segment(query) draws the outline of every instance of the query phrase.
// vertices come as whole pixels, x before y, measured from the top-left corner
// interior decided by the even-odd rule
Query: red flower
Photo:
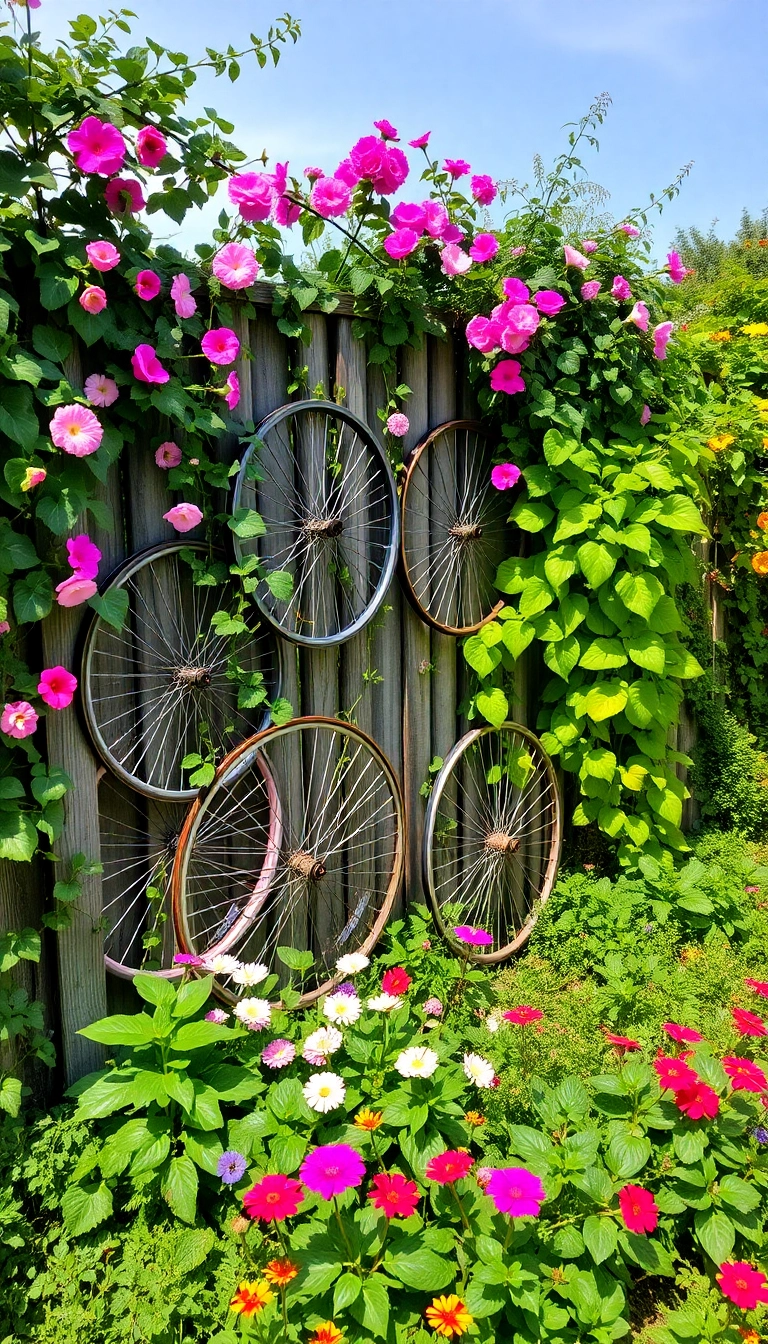
[[[759,1303],[768,1303],[768,1282],[764,1273],[755,1269],[747,1262],[726,1262],[720,1265],[720,1272],[716,1277],[723,1293],[727,1297],[743,1310],[754,1310]]]
[[[734,1056],[725,1056],[722,1061],[726,1072],[731,1080],[733,1090],[744,1090],[760,1094],[768,1088],[768,1080],[765,1073],[754,1061]]]
[[[768,1028],[763,1020],[757,1014],[739,1007],[732,1009],[733,1024],[740,1035],[759,1037],[768,1035]]]
[[[399,996],[406,993],[412,981],[411,977],[403,967],[394,967],[386,971],[382,978],[382,992],[395,996]]]
[[[753,979],[746,979],[744,984],[760,996],[768,998],[768,981],[761,981]]]
[[[251,1218],[266,1221],[280,1221],[296,1213],[299,1205],[304,1199],[301,1183],[282,1174],[267,1174],[242,1196],[246,1212]]]
[[[702,1035],[693,1029],[681,1025],[676,1023],[668,1022],[663,1024],[662,1029],[671,1039],[680,1042],[685,1042],[696,1043],[702,1041]]]
[[[631,1038],[625,1036],[613,1034],[607,1031],[604,1031],[606,1041],[624,1050],[638,1050],[642,1047],[639,1042]]]
[[[505,1020],[517,1025],[526,1025],[535,1022],[540,1021],[544,1015],[542,1011],[528,1005],[521,1005],[510,1010],[505,1011],[502,1015]]]
[[[419,1201],[418,1187],[414,1181],[406,1179],[401,1173],[378,1173],[371,1182],[372,1187],[368,1197],[372,1204],[389,1218],[396,1217],[409,1217],[414,1213]]]
[[[469,1152],[462,1150],[448,1150],[432,1158],[426,1166],[426,1175],[428,1179],[440,1184],[451,1184],[467,1175],[473,1165],[473,1158]]]
[[[618,1195],[621,1215],[625,1225],[630,1232],[641,1234],[652,1233],[656,1228],[658,1221],[658,1208],[653,1194],[642,1186],[629,1184],[620,1190]]]
[[[659,1056],[653,1062],[653,1068],[657,1073],[661,1087],[676,1092],[695,1086],[699,1081],[697,1074],[683,1060],[673,1057]]]
[[[718,1114],[720,1102],[717,1094],[711,1087],[699,1081],[695,1085],[682,1089],[675,1094],[675,1102],[678,1108],[691,1119],[696,1120],[706,1117],[713,1118]]]

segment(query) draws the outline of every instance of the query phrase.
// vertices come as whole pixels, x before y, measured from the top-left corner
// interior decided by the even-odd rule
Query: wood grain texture
[[[319,714],[335,717],[339,708],[339,689],[338,680],[339,650],[337,646],[327,649],[302,649],[299,656],[301,683],[301,714]],[[331,378],[328,321],[322,314],[309,314],[308,321],[312,334],[312,341],[305,354],[308,371],[308,400],[316,385],[322,384],[327,396],[330,392]]]

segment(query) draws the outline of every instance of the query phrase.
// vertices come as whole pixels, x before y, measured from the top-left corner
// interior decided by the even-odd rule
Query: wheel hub
[[[460,542],[466,542],[478,540],[482,537],[483,531],[482,526],[478,523],[472,523],[457,521],[449,530],[449,535]]]
[[[486,851],[503,855],[510,853],[515,853],[519,850],[520,844],[520,840],[501,831],[496,831],[488,834],[485,841],[485,847]]]
[[[302,527],[304,531],[310,538],[323,539],[337,538],[343,530],[342,518],[338,517],[325,518],[309,517],[304,520]]]
[[[173,681],[179,686],[191,689],[205,687],[211,685],[211,673],[208,668],[199,666],[179,667],[175,669]]]
[[[308,882],[320,880],[326,873],[326,868],[324,864],[310,853],[303,850],[295,850],[288,856],[287,865],[291,870]]]

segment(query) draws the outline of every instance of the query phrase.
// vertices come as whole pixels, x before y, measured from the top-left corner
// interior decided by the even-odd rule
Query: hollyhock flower
[[[514,303],[523,305],[527,304],[530,298],[530,291],[523,281],[516,277],[508,277],[502,280],[502,290],[506,297]]]
[[[667,261],[670,278],[674,284],[679,284],[689,275],[694,273],[692,269],[685,267],[679,253],[673,251],[667,254]]]
[[[110,242],[102,240],[86,244],[85,250],[89,261],[99,272],[106,272],[111,270],[119,264],[120,254],[117,248]]]
[[[272,217],[277,225],[290,228],[296,223],[302,212],[302,206],[292,201],[288,197],[283,195],[274,201]]]
[[[229,199],[238,209],[240,215],[246,222],[264,222],[269,216],[272,206],[274,194],[274,187],[266,174],[248,172],[230,177],[227,186]]]
[[[450,220],[447,209],[440,202],[430,200],[422,203],[422,207],[424,211],[426,224],[426,231],[434,238],[439,238],[450,224]]]
[[[491,473],[491,482],[496,489],[501,491],[513,488],[517,483],[521,475],[520,469],[514,463],[504,463],[493,467]]]
[[[498,242],[494,235],[487,233],[481,233],[476,236],[469,250],[470,258],[479,264],[483,264],[493,259],[498,252],[499,248]]]
[[[336,963],[336,969],[340,974],[347,975],[355,975],[367,968],[370,963],[370,959],[365,955],[361,953],[352,953],[341,956]]]
[[[15,739],[21,740],[31,735],[35,731],[39,717],[31,705],[23,700],[6,703],[0,717],[0,730],[5,734]]]
[[[313,184],[310,196],[310,202],[315,211],[323,218],[333,218],[344,214],[350,205],[352,193],[350,187],[338,177],[321,177]]]
[[[119,390],[115,381],[103,374],[92,374],[85,380],[84,389],[85,395],[91,404],[100,407],[109,407],[119,398]]]
[[[642,301],[636,301],[632,309],[625,320],[626,323],[632,323],[640,330],[644,332],[648,331],[649,317],[649,311],[646,304]]]
[[[362,1006],[359,999],[355,994],[351,995],[336,993],[328,996],[325,1000],[323,1006],[324,1016],[332,1023],[355,1023],[359,1018],[362,1011]]]
[[[343,183],[348,187],[354,189],[360,181],[360,177],[352,165],[351,161],[348,158],[341,161],[332,176]],[[321,172],[320,176],[325,176]]]
[[[465,274],[472,266],[472,259],[457,244],[451,243],[444,246],[441,253],[441,267],[444,274],[450,276]]]
[[[81,307],[87,312],[95,315],[102,311],[107,305],[107,297],[106,293],[102,287],[93,285],[88,285],[79,296],[78,301]]]
[[[416,231],[410,228],[399,228],[383,240],[383,246],[390,258],[398,260],[404,258],[412,253],[418,245],[419,235]]]
[[[493,179],[488,175],[474,175],[471,180],[471,189],[472,195],[477,202],[484,206],[490,205],[497,196],[497,188]]]
[[[291,1281],[297,1277],[301,1267],[286,1257],[269,1261],[263,1269],[264,1278],[270,1283],[281,1288],[286,1287]]]
[[[580,292],[582,300],[587,301],[591,301],[596,298],[602,287],[599,281],[593,280],[584,283],[581,287]]]
[[[176,315],[181,318],[188,318],[194,315],[197,309],[197,304],[191,293],[192,287],[190,278],[183,273],[179,273],[172,280],[170,294],[174,304]]]
[[[544,1015],[542,1011],[529,1005],[521,1005],[506,1011],[502,1015],[505,1021],[518,1025],[527,1025],[543,1019]]]
[[[468,322],[466,328],[466,336],[469,344],[483,353],[489,353],[498,347],[500,335],[500,328],[498,323],[481,315],[477,315]]]
[[[319,1027],[307,1037],[302,1048],[302,1057],[308,1062],[315,1066],[321,1066],[327,1064],[329,1057],[340,1048],[343,1042],[342,1033],[334,1027]]]
[[[557,315],[565,304],[566,299],[555,291],[547,290],[543,290],[533,295],[533,302],[541,313],[546,316],[553,316]]]
[[[455,224],[451,222],[442,231],[441,238],[444,243],[458,243],[465,235],[465,231]]]
[[[230,1311],[247,1319],[258,1313],[274,1299],[274,1293],[264,1281],[243,1281],[239,1285],[229,1304]]]
[[[757,1014],[736,1006],[732,1011],[732,1019],[734,1027],[740,1035],[747,1036],[759,1037],[768,1035],[768,1029],[765,1023]]]
[[[83,533],[72,539],[67,540],[68,563],[78,576],[87,579],[96,579],[98,572],[99,564],[102,558],[102,553],[88,535]]]
[[[492,1200],[498,1212],[507,1214],[511,1217],[538,1216],[545,1197],[544,1188],[539,1177],[522,1167],[494,1168],[485,1192]]]
[[[501,326],[500,341],[502,348],[508,353],[519,353],[526,349],[532,337],[538,329],[541,319],[539,312],[531,303],[517,304],[511,300],[507,300],[492,310],[492,319]]]
[[[381,987],[383,992],[395,995],[401,995],[406,993],[412,982],[412,978],[403,967],[393,967],[385,971],[382,977]]]
[[[662,1029],[670,1038],[676,1042],[697,1043],[703,1040],[703,1036],[694,1029],[672,1022],[662,1023]]]
[[[306,1103],[313,1110],[319,1113],[327,1113],[337,1108],[343,1104],[346,1092],[346,1086],[342,1078],[330,1071],[312,1075],[302,1089]]]
[[[654,343],[654,355],[658,360],[663,360],[667,358],[666,348],[672,333],[674,325],[670,320],[659,324],[653,329]]]
[[[411,229],[419,235],[424,233],[426,226],[426,214],[423,206],[415,203],[408,203],[400,202],[390,214],[390,223],[397,229]]]
[[[247,1160],[243,1155],[235,1150],[228,1150],[223,1153],[217,1162],[217,1174],[224,1184],[236,1184],[242,1177],[247,1167]]]
[[[19,487],[20,491],[26,493],[44,482],[47,476],[46,470],[40,467],[33,467],[31,466],[26,468],[24,477],[21,482]]]
[[[404,1078],[430,1078],[437,1068],[439,1063],[439,1058],[436,1052],[428,1047],[417,1046],[408,1048],[400,1053],[395,1061],[395,1068]]]
[[[166,441],[159,446],[155,453],[155,461],[158,467],[164,469],[168,469],[178,466],[182,460],[182,452],[179,446],[170,441]]]
[[[627,280],[621,274],[614,277],[611,290],[611,295],[618,300],[623,301],[627,301],[631,299],[631,289]]]
[[[524,244],[511,249],[510,254],[511,257],[515,258],[519,257],[523,255],[527,252],[527,248]]]
[[[322,1145],[310,1151],[305,1158],[298,1174],[306,1187],[315,1193],[319,1193],[323,1199],[329,1200],[349,1189],[360,1185],[366,1173],[365,1165],[359,1153],[347,1143]]]
[[[619,226],[619,230],[623,232],[627,237],[634,238],[640,236],[640,230],[632,224],[624,223]]]
[[[50,424],[50,436],[54,444],[68,454],[77,457],[84,457],[97,451],[103,436],[103,429],[98,419],[90,409],[78,404],[57,407]]]
[[[231,371],[224,386],[227,390],[224,400],[231,411],[236,408],[240,400],[240,387],[238,375],[235,371]]]
[[[762,997],[768,998],[768,981],[760,981],[753,979],[745,979],[744,983],[749,988]]]
[[[566,245],[563,247],[565,267],[574,267],[584,271],[589,265],[589,258],[570,245]]]
[[[395,141],[399,140],[399,135],[395,127],[386,118],[378,121],[373,122],[374,127],[379,131],[385,140]]]
[[[724,1295],[732,1301],[742,1310],[755,1310],[758,1305],[768,1303],[768,1280],[763,1272],[755,1269],[749,1262],[738,1261],[721,1263],[716,1278]]]
[[[212,364],[219,366],[230,364],[237,359],[240,349],[240,342],[235,332],[227,327],[213,328],[206,332],[201,342],[202,351]]]
[[[387,418],[386,427],[389,433],[398,438],[404,437],[409,432],[410,424],[408,417],[401,413],[394,413]]]
[[[419,1194],[417,1185],[413,1180],[409,1180],[400,1173],[378,1173],[372,1180],[368,1198],[375,1208],[384,1213],[387,1219],[395,1217],[409,1218],[415,1211],[419,1202]]]
[[[509,359],[498,362],[491,371],[490,382],[491,389],[511,395],[525,390],[525,381],[519,376],[521,367],[519,360]]]
[[[266,1175],[243,1195],[243,1202],[246,1213],[252,1219],[268,1222],[277,1222],[294,1215],[303,1201],[304,1197],[300,1182],[284,1175],[278,1173]]]
[[[401,149],[391,148],[386,151],[385,158],[380,173],[371,181],[375,191],[382,195],[388,195],[397,191],[406,179],[409,172],[409,166],[407,158]]]
[[[426,1178],[438,1184],[452,1184],[466,1176],[474,1164],[474,1160],[469,1152],[460,1150],[448,1150],[437,1155],[428,1162],[426,1168]]]
[[[232,290],[247,288],[253,282],[260,268],[259,263],[251,248],[234,242],[225,245],[214,258],[212,265],[213,274],[219,279],[224,286]]]
[[[88,116],[79,127],[69,133],[67,137],[67,146],[74,158],[75,164],[81,172],[108,176],[119,171],[123,165],[127,150],[127,145],[119,129],[110,123],[101,121],[95,116]]]
[[[593,240],[582,240],[581,245],[581,249],[585,254],[590,255],[598,250],[598,243]]]
[[[731,1086],[734,1091],[742,1090],[756,1093],[760,1093],[768,1090],[768,1080],[765,1073],[756,1063],[751,1060],[734,1056],[724,1056],[722,1061],[725,1071],[731,1080]]]
[[[494,1086],[495,1071],[492,1064],[476,1053],[470,1052],[464,1054],[462,1065],[463,1071],[468,1080],[483,1091],[489,1089]]]
[[[639,1185],[627,1184],[618,1193],[620,1211],[622,1219],[628,1231],[638,1234],[653,1233],[658,1223],[658,1207],[652,1192]]]
[[[369,1010],[374,1011],[388,1012],[398,1007],[402,1004],[403,1000],[399,997],[383,993],[368,999],[367,1006]]]
[[[10,623],[6,620],[2,620],[4,621],[0,621],[0,637],[5,635],[9,633],[10,629]]]
[[[653,1062],[654,1069],[657,1074],[661,1088],[677,1092],[696,1086],[700,1080],[694,1070],[681,1059],[671,1057],[659,1056]]]
[[[431,135],[431,131],[423,134],[415,139],[408,142],[409,146],[417,149],[426,147],[429,141]]]
[[[204,956],[203,961],[203,966],[206,971],[218,976],[229,976],[236,972],[241,964],[237,958],[230,954],[224,953],[215,953],[217,954]]]
[[[266,1000],[255,997],[248,997],[238,1001],[234,1008],[234,1015],[243,1026],[250,1030],[262,1030],[269,1025],[272,1009],[270,1003]]]
[[[460,941],[471,946],[491,946],[494,940],[491,934],[481,928],[468,925],[454,926],[453,932],[456,938]]]
[[[117,178],[109,180],[104,195],[108,209],[115,215],[124,215],[138,213],[143,209],[146,203],[142,192],[141,185],[135,178]]]
[[[134,290],[138,297],[145,301],[149,301],[155,298],[160,292],[162,285],[160,277],[157,273],[151,270],[144,270],[138,273],[134,285]]]
[[[198,526],[203,518],[203,513],[196,505],[185,502],[174,506],[163,515],[164,520],[168,522],[179,532],[187,532]]]
[[[140,129],[136,137],[136,153],[138,161],[142,166],[153,169],[159,166],[167,152],[167,142],[165,136],[156,126],[146,125]]]
[[[443,1013],[443,1006],[440,1000],[435,997],[431,997],[423,1004],[423,1010],[426,1016],[435,1017],[440,1018]]]
[[[639,420],[641,425],[644,426],[651,420],[651,410],[649,404],[644,404]]]
[[[694,1121],[705,1117],[711,1119],[718,1114],[720,1103],[717,1093],[709,1086],[699,1081],[695,1084],[676,1092],[674,1099],[678,1109]]]
[[[57,603],[63,607],[70,608],[81,604],[97,594],[98,588],[96,581],[85,579],[76,574],[56,585]]]
[[[195,968],[203,966],[203,958],[194,954],[188,953],[176,953],[173,958],[173,964],[176,965],[186,966]],[[224,1014],[224,1019],[228,1018],[228,1014]]]
[[[158,358],[154,347],[148,344],[139,344],[132,355],[131,360],[134,375],[137,380],[153,384],[163,384],[169,381],[170,375],[163,367]]]
[[[443,164],[443,171],[447,172],[454,180],[471,172],[471,166],[467,161],[460,159],[446,159]]]
[[[274,1069],[281,1069],[291,1063],[295,1057],[295,1047],[291,1041],[279,1038],[269,1043],[263,1050],[261,1054],[261,1060],[268,1067]]]
[[[232,983],[245,987],[254,987],[268,977],[269,969],[264,963],[251,962],[249,963],[238,963],[231,973]]]

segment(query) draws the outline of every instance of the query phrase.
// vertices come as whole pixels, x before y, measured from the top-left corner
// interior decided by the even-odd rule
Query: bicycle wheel
[[[401,497],[401,529],[400,568],[407,596],[421,618],[436,629],[455,636],[469,634],[493,618],[503,605],[494,582],[499,563],[509,554],[509,530],[507,523],[511,502],[491,484],[491,472],[498,441],[476,422],[457,420],[439,426],[424,438],[408,459]]]
[[[353,725],[322,717],[307,717],[261,732],[233,752],[222,764],[211,787],[190,809],[178,846],[172,879],[174,920],[180,948],[209,958],[221,950],[222,931],[226,931],[229,951],[244,963],[258,962],[284,977],[276,948],[283,946],[312,951],[316,963],[305,983],[304,1004],[313,1001],[338,979],[334,964],[342,953],[372,950],[385,924],[402,879],[404,847],[403,807],[399,786],[391,765],[367,735]],[[280,829],[269,831],[270,809],[262,763],[280,799]],[[226,985],[220,991],[231,1002],[235,996]]]
[[[101,594],[107,598],[124,594],[128,604],[124,625],[119,631],[95,613],[85,635],[81,669],[82,704],[87,728],[98,754],[111,771],[132,788],[149,797],[167,801],[190,801],[198,794],[181,762],[194,753],[217,760],[266,721],[265,701],[276,696],[279,682],[279,649],[269,626],[243,634],[217,634],[211,620],[215,612],[232,603],[236,590],[230,578],[218,586],[200,586],[193,583],[193,570],[182,554],[208,554],[205,544],[173,542],[155,546],[132,557],[111,576]],[[239,708],[240,697],[252,702],[254,710]],[[243,697],[239,696],[243,680],[251,683]],[[226,565],[221,558],[222,575],[226,576]],[[264,702],[256,704],[263,690]]]
[[[452,748],[436,778],[426,813],[423,846],[423,879],[439,926],[446,939],[465,953],[471,950],[457,940],[451,928],[465,923],[483,929],[493,937],[493,949],[469,953],[479,963],[497,963],[517,951],[527,939],[555,883],[561,843],[561,803],[554,766],[532,732],[512,722],[499,728],[485,727],[471,730]]]
[[[256,555],[268,574],[253,593],[260,611],[288,640],[304,646],[325,647],[346,641],[371,620],[386,594],[396,564],[399,530],[396,484],[386,455],[366,425],[347,409],[330,402],[308,401],[284,406],[267,417],[258,428],[259,449],[255,458],[253,445],[246,450],[234,488],[232,508],[236,520],[245,509],[257,512],[263,521],[263,534],[246,539],[234,533],[235,551],[239,564]]]

